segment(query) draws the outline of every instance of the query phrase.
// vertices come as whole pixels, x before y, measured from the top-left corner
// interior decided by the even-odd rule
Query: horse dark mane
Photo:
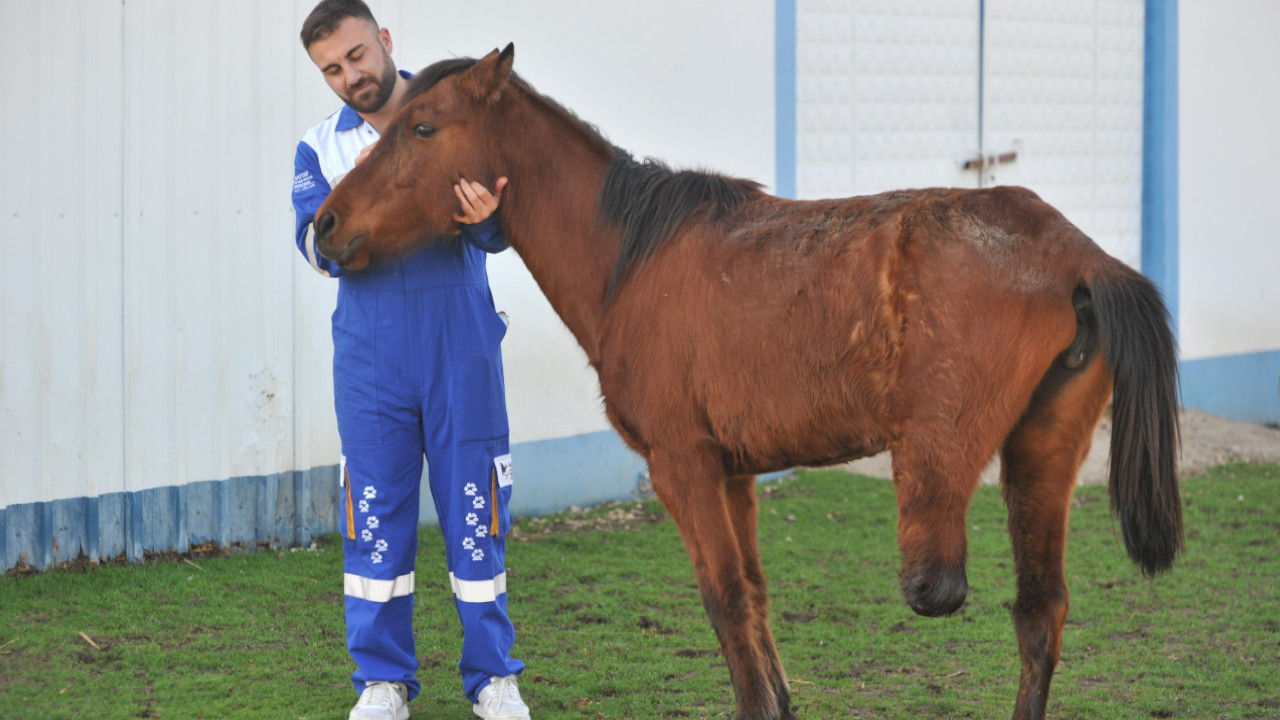
[[[711,222],[742,203],[744,199],[759,191],[760,185],[752,181],[691,170],[674,171],[660,161],[650,158],[638,163],[627,151],[615,147],[615,156],[607,171],[598,204],[601,219],[622,229],[622,239],[614,269],[605,294],[606,305],[627,275],[643,263],[665,242],[669,240],[694,211],[706,204]]]
[[[535,91],[530,84],[513,71],[511,78],[516,85],[564,116],[592,139],[612,149],[613,155],[598,201],[598,211],[602,220],[622,229],[622,240],[614,269],[605,294],[605,305],[627,275],[646,261],[701,206],[708,204],[709,219],[713,221],[760,189],[760,185],[752,181],[692,170],[674,171],[660,161],[649,157],[639,163],[626,151],[611,144],[595,126],[582,120],[564,106]],[[439,61],[423,69],[412,78],[406,92],[405,103],[426,92],[443,79],[469,69],[479,61],[472,58],[460,57]]]
[[[424,93],[446,77],[465,71],[476,64],[477,59],[466,57],[459,57],[442,60],[432,64],[421,70],[410,79],[405,96],[402,102],[406,104],[411,100]]]

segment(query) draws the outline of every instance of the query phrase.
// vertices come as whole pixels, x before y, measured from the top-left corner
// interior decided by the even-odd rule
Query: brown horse
[[[368,159],[349,174],[317,213],[317,246],[323,254],[352,269],[410,251],[438,235],[457,232],[453,184],[461,176],[488,184],[509,177],[501,208],[501,228],[596,369],[608,417],[626,442],[648,461],[653,487],[680,531],[732,678],[739,718],[794,718],[787,681],[768,624],[768,596],[756,538],[755,473],[840,462],[890,449],[898,503],[902,593],[914,612],[933,617],[957,611],[967,595],[965,515],[983,466],[999,451],[1017,575],[1014,621],[1023,665],[1014,718],[1042,718],[1069,602],[1063,566],[1069,499],[1096,426],[1114,390],[1110,495],[1129,555],[1148,575],[1169,568],[1183,541],[1175,465],[1178,439],[1175,344],[1158,291],[1147,279],[1108,255],[1033,192],[1017,188],[915,190],[804,203],[770,196],[748,181],[638,162],[512,73],[513,47],[477,60],[459,59],[433,64],[413,79],[406,104]]]

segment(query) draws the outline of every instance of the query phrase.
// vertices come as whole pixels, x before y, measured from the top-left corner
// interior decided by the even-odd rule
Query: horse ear
[[[508,83],[511,74],[514,56],[514,43],[510,43],[501,51],[495,49],[479,61],[459,80],[462,89],[469,92],[475,99],[490,103],[496,102],[500,98]]]

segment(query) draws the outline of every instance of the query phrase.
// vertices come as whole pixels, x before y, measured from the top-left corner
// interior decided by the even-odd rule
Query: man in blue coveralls
[[[351,678],[360,696],[349,719],[408,719],[407,703],[419,693],[412,622],[420,483],[424,453],[430,465],[430,489],[446,544],[449,578],[464,633],[460,663],[465,695],[481,718],[509,720],[530,718],[515,681],[525,665],[510,655],[515,633],[506,611],[505,537],[510,525],[511,466],[500,343],[506,331],[505,317],[495,311],[486,271],[485,255],[507,248],[495,215],[506,179],[498,180],[493,193],[478,183],[458,180],[460,236],[438,240],[412,255],[376,268],[347,272],[316,253],[311,222],[330,190],[355,165],[396,114],[410,75],[397,71],[391,58],[392,40],[361,0],[322,0],[306,18],[300,35],[306,51],[345,106],[306,132],[297,148],[293,189],[297,245],[310,265],[322,275],[339,278],[337,306],[333,319],[335,405],[342,448],[344,583],[348,649],[357,667]]]

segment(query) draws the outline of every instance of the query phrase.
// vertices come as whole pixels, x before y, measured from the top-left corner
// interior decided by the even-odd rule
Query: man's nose
[[[354,87],[361,82],[364,76],[362,72],[353,65],[349,64],[344,67],[345,80],[348,88]]]

